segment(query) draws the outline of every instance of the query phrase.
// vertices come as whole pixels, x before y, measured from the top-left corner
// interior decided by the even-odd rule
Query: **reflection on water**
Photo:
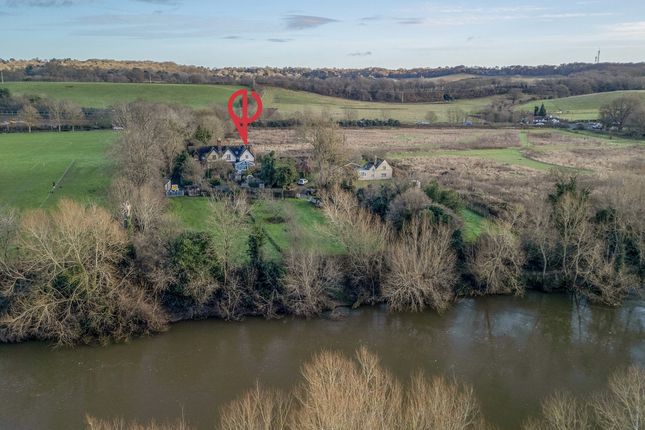
[[[379,354],[385,366],[405,381],[416,368],[428,373],[453,375],[474,385],[487,419],[504,428],[514,428],[529,415],[536,413],[543,398],[556,389],[570,391],[581,395],[603,388],[610,373],[633,363],[645,366],[645,302],[632,300],[620,309],[589,307],[564,296],[533,293],[524,298],[490,297],[464,300],[442,316],[431,313],[388,313],[382,309],[362,308],[343,321],[286,319],[279,321],[249,320],[239,323],[216,321],[185,322],[176,325],[167,333],[121,345],[67,349],[53,349],[41,343],[0,346],[0,428],[24,429],[41,428],[64,429],[80,427],[85,413],[101,417],[123,416],[128,419],[174,419],[183,413],[197,428],[214,428],[217,407],[239,395],[259,380],[265,385],[287,389],[297,382],[300,364],[322,349],[334,349],[352,353],[362,343]]]

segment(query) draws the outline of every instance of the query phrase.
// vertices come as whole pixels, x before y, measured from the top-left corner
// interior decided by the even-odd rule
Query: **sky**
[[[645,0],[528,0],[524,2],[501,0],[476,1],[466,0],[415,1],[353,0],[319,0],[314,2],[269,0],[206,1],[184,0],[0,0],[0,59],[59,58],[173,61],[178,63],[215,67],[240,66],[371,67],[403,68],[466,65],[489,66],[555,64],[574,62],[593,62],[597,51],[601,49],[601,62],[645,62]]]

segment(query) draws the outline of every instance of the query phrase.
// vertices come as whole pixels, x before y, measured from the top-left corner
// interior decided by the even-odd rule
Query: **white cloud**
[[[632,41],[630,40],[645,41],[645,21],[639,21],[637,22],[626,22],[603,26],[603,31],[602,35],[608,39],[613,40]]]

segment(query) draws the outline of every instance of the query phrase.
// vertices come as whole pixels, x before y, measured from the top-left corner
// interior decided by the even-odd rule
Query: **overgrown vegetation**
[[[615,373],[610,379],[606,390],[597,394],[590,399],[578,399],[569,394],[558,392],[546,399],[542,406],[542,417],[528,422],[524,427],[525,430],[557,430],[561,429],[572,430],[582,430],[600,428],[608,430],[642,429],[645,424],[645,371],[637,367],[631,367],[623,371]]]

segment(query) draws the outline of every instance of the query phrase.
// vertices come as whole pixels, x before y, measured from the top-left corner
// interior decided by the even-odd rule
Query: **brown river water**
[[[565,390],[583,396],[604,388],[610,374],[631,364],[645,366],[645,300],[629,300],[620,310],[583,305],[564,295],[531,293],[523,298],[495,297],[464,299],[443,315],[432,313],[389,313],[383,308],[360,308],[343,320],[289,318],[276,321],[249,319],[240,323],[209,320],[177,323],[166,333],[118,345],[59,349],[37,342],[0,346],[0,429],[82,429],[85,413],[103,418],[122,417],[128,420],[173,419],[183,416],[197,429],[214,429],[218,407],[236,397],[259,381],[265,386],[288,389],[298,382],[300,365],[322,349],[340,350],[352,354],[360,344],[379,354],[387,368],[405,381],[414,370],[422,369],[427,373],[454,376],[473,385],[486,419],[503,429],[514,429],[529,416],[536,414],[544,397],[556,390]]]

